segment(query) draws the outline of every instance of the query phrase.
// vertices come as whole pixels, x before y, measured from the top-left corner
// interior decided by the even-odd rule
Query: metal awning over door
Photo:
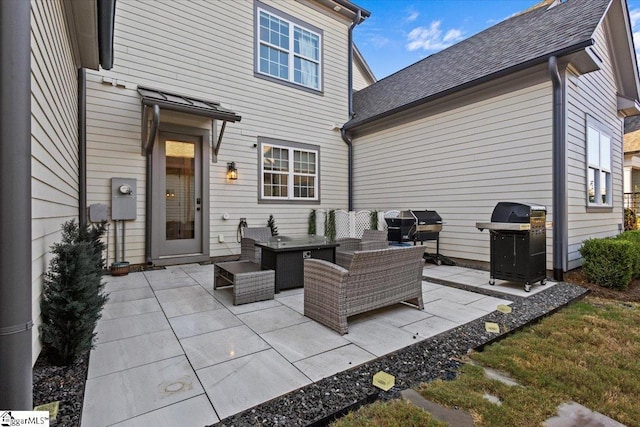
[[[215,140],[214,135],[214,125],[216,119],[222,121],[222,126],[218,137],[213,148],[213,160],[216,161],[221,142],[227,122],[237,122],[241,120],[241,117],[232,111],[221,107],[220,103],[212,101],[207,101],[148,88],[138,87],[138,92],[141,96],[142,110],[142,155],[150,155],[152,151],[154,142],[156,139],[160,122],[160,110],[162,109],[190,114],[210,118],[212,121],[212,140]]]

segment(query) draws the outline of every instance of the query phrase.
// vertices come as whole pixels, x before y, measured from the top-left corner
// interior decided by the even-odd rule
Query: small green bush
[[[272,237],[273,236],[278,236],[278,229],[275,223],[275,220],[273,215],[270,215],[267,221],[267,225],[270,229]]]
[[[583,258],[583,272],[588,280],[601,286],[621,290],[626,289],[634,274],[636,251],[634,244],[629,241],[622,239],[607,238],[603,239],[591,239],[584,241],[583,245],[580,251]]]
[[[42,324],[39,328],[44,349],[49,359],[53,364],[67,366],[74,362],[83,352],[92,348],[95,335],[94,330],[108,296],[103,293],[104,285],[101,278],[104,261],[102,257],[103,244],[99,240],[104,230],[104,225],[84,230],[73,220],[62,225],[62,241],[52,246],[53,259],[45,276],[41,308]]]
[[[634,247],[634,253],[633,262],[634,265],[633,270],[633,278],[640,278],[640,230],[629,230],[631,231],[626,231],[618,236],[618,239],[628,241],[632,243]]]
[[[636,230],[637,228],[637,219],[636,212],[632,209],[628,208],[624,208],[624,230],[627,231],[632,230]]]

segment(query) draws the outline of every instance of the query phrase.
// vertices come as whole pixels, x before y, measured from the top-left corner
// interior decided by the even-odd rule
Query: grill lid
[[[546,207],[540,205],[509,202],[499,202],[494,209],[491,218],[491,222],[506,223],[530,223],[530,221],[532,214],[543,212],[546,214]]]

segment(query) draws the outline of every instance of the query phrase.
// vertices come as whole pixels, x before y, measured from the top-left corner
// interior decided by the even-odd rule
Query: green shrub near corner
[[[605,287],[621,290],[626,289],[634,275],[634,269],[636,269],[638,252],[637,245],[631,241],[623,238],[606,238],[602,239],[591,239],[584,241],[583,245],[580,251],[583,258],[583,272],[589,281]]]
[[[640,278],[640,230],[633,230],[629,231],[626,231],[618,236],[617,238],[623,240],[628,241],[632,243],[634,247],[634,259],[633,278]]]

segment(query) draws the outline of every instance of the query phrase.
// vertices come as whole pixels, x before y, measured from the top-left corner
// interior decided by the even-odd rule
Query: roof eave
[[[455,87],[434,94],[370,117],[361,121],[353,120],[347,123],[342,127],[347,131],[352,131],[379,120],[424,104],[483,83],[544,63],[552,56],[562,57],[576,53],[594,44],[594,39],[589,39],[568,47],[535,58],[484,76]]]

